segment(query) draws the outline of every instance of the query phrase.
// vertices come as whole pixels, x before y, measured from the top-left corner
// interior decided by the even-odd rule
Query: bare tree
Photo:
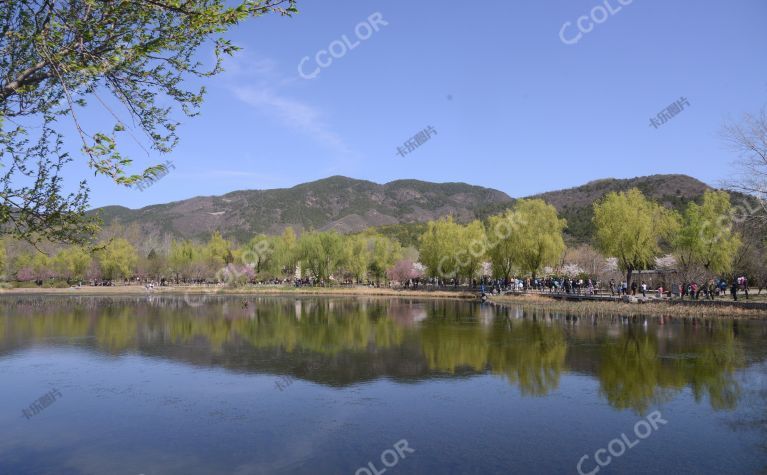
[[[739,123],[728,122],[723,126],[722,135],[734,152],[738,153],[739,159],[737,163],[738,172],[732,179],[724,184],[733,191],[745,193],[756,198],[761,208],[761,213],[753,213],[752,217],[763,222],[767,221],[767,109],[763,108],[757,115],[745,114]]]
[[[747,222],[739,226],[739,232],[741,232],[743,237],[743,245],[735,257],[734,268],[736,275],[743,275],[748,276],[751,286],[756,286],[760,294],[767,286],[767,242],[764,237],[767,236],[767,224],[759,225],[759,223]]]
[[[608,259],[593,247],[587,244],[583,244],[576,247],[567,249],[565,254],[564,261],[565,265],[573,265],[593,278],[604,279],[608,271]]]

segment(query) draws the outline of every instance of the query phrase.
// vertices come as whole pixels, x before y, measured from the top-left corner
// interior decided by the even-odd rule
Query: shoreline
[[[296,296],[379,297],[462,300],[478,300],[478,292],[465,290],[454,291],[444,290],[402,290],[387,288],[356,287],[352,288],[302,287],[265,287],[235,288],[189,286],[157,287],[149,292],[142,284],[110,287],[50,288],[26,288],[0,289],[0,297],[39,296],[81,296],[98,297],[155,295],[172,296],[240,296],[244,297],[259,296]],[[767,310],[756,308],[746,308],[732,304],[724,305],[709,305],[704,302],[699,303],[656,301],[642,304],[611,301],[574,301],[557,299],[543,294],[495,295],[487,294],[489,303],[501,305],[519,305],[525,308],[564,312],[580,316],[647,316],[651,317],[668,316],[691,317],[748,318],[767,319]]]
[[[705,302],[695,303],[659,301],[644,303],[628,303],[613,301],[573,301],[563,300],[541,295],[529,294],[527,295],[488,295],[488,301],[501,305],[511,304],[520,305],[524,308],[563,312],[569,313],[578,316],[622,316],[704,318],[716,317],[730,319],[740,318],[757,319],[767,319],[767,310],[756,308],[748,308],[732,305],[709,305]]]
[[[367,296],[445,299],[458,299],[462,300],[477,299],[477,293],[470,291],[420,290],[401,290],[386,288],[374,288],[362,287],[348,288],[338,287],[332,288],[324,287],[265,287],[235,288],[188,286],[190,287],[156,287],[150,291],[140,285],[125,285],[127,286],[103,287],[57,288],[26,288],[0,289],[0,298],[4,296],[56,295],[65,296],[113,296],[160,295],[177,296],[190,295],[199,296],[203,295],[218,296],[333,296],[352,297]]]

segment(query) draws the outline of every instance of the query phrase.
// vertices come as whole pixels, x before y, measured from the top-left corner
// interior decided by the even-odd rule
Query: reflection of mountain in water
[[[765,328],[761,322],[736,323],[730,322],[643,324],[620,319],[592,321],[541,311],[526,314],[521,308],[497,308],[471,302],[320,298],[248,298],[245,306],[241,298],[216,297],[199,307],[189,307],[180,298],[157,296],[138,298],[22,298],[0,302],[0,356],[36,344],[62,344],[115,355],[131,352],[205,366],[223,367],[234,371],[286,374],[327,385],[346,385],[387,376],[402,381],[485,373],[502,375],[528,395],[544,395],[557,388],[563,370],[598,377],[602,393],[614,407],[643,411],[656,402],[670,398],[687,386],[699,401],[706,395],[715,409],[733,408],[741,393],[732,372],[746,366],[746,350],[759,343]]]

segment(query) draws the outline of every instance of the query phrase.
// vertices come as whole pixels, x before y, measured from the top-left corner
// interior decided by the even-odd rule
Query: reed
[[[508,304],[521,305],[522,307],[558,311],[578,316],[651,316],[665,316],[697,318],[767,318],[767,311],[763,310],[732,307],[716,307],[703,304],[694,306],[676,305],[664,302],[659,302],[642,304],[607,301],[566,301],[558,300],[538,295],[531,294],[527,295],[519,295],[489,296],[490,301],[499,304]]]

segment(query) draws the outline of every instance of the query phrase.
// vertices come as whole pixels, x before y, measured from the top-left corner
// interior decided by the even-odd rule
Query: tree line
[[[215,231],[206,242],[170,239],[169,244],[141,251],[140,234],[131,240],[118,235],[100,242],[94,250],[72,246],[45,253],[30,249],[8,256],[5,246],[0,246],[0,262],[8,280],[45,282],[58,279],[63,282],[133,279],[175,282],[222,282],[237,284],[260,281],[283,281],[301,278],[328,285],[339,282],[360,283],[404,282],[424,277],[453,283],[470,282],[483,277],[507,280],[516,277],[538,278],[543,274],[564,273],[569,255],[565,240],[566,221],[560,217],[555,207],[539,199],[517,200],[513,207],[500,214],[463,224],[449,216],[427,223],[416,248],[403,246],[395,239],[384,236],[371,229],[361,233],[344,235],[334,231],[307,231],[297,235],[290,226],[277,236],[259,234],[240,246]],[[676,269],[683,279],[704,281],[715,276],[729,278],[745,268],[742,261],[757,262],[758,269],[767,267],[764,234],[747,232],[748,208],[734,208],[726,191],[705,191],[700,203],[691,202],[683,212],[679,213],[649,199],[636,188],[623,192],[612,192],[594,204],[595,240],[589,257],[596,263],[612,257],[630,287],[635,271],[653,268],[657,259],[670,253],[674,256]],[[597,278],[596,266],[583,272]]]
[[[77,246],[64,247],[49,253],[27,249],[9,257],[5,246],[0,246],[0,262],[7,280],[47,282],[56,279],[70,283],[84,281],[147,280],[181,283],[196,282],[225,282],[234,284],[277,279],[292,279],[298,274],[315,280],[329,283],[334,280],[362,282],[368,279],[378,282],[388,278],[386,274],[406,253],[396,241],[371,231],[352,235],[343,235],[335,231],[307,231],[298,238],[292,228],[288,227],[280,236],[257,235],[245,244],[239,246],[223,237],[220,232],[214,232],[207,242],[195,242],[191,240],[171,240],[166,249],[152,248],[145,256],[140,253],[137,245],[124,237],[116,237],[100,242],[93,251]]]
[[[669,254],[673,256],[678,279],[703,281],[716,277],[732,279],[735,272],[757,274],[762,280],[767,263],[765,236],[761,209],[758,202],[747,197],[741,206],[733,206],[729,193],[725,191],[707,190],[699,203],[692,202],[680,213],[648,199],[638,188],[626,191],[610,193],[594,204],[595,244],[592,260],[604,262],[606,257],[613,258],[630,288],[635,271],[655,268],[657,259]],[[513,208],[500,215],[490,217],[486,224],[476,221],[466,225],[456,224],[450,217],[430,223],[420,242],[420,259],[432,277],[477,278],[483,263],[489,264],[491,277],[503,279],[519,276],[535,279],[541,272],[562,273],[567,262],[564,235],[567,223],[559,217],[555,208],[541,200],[519,200]],[[595,269],[584,274],[596,277],[598,273]]]

